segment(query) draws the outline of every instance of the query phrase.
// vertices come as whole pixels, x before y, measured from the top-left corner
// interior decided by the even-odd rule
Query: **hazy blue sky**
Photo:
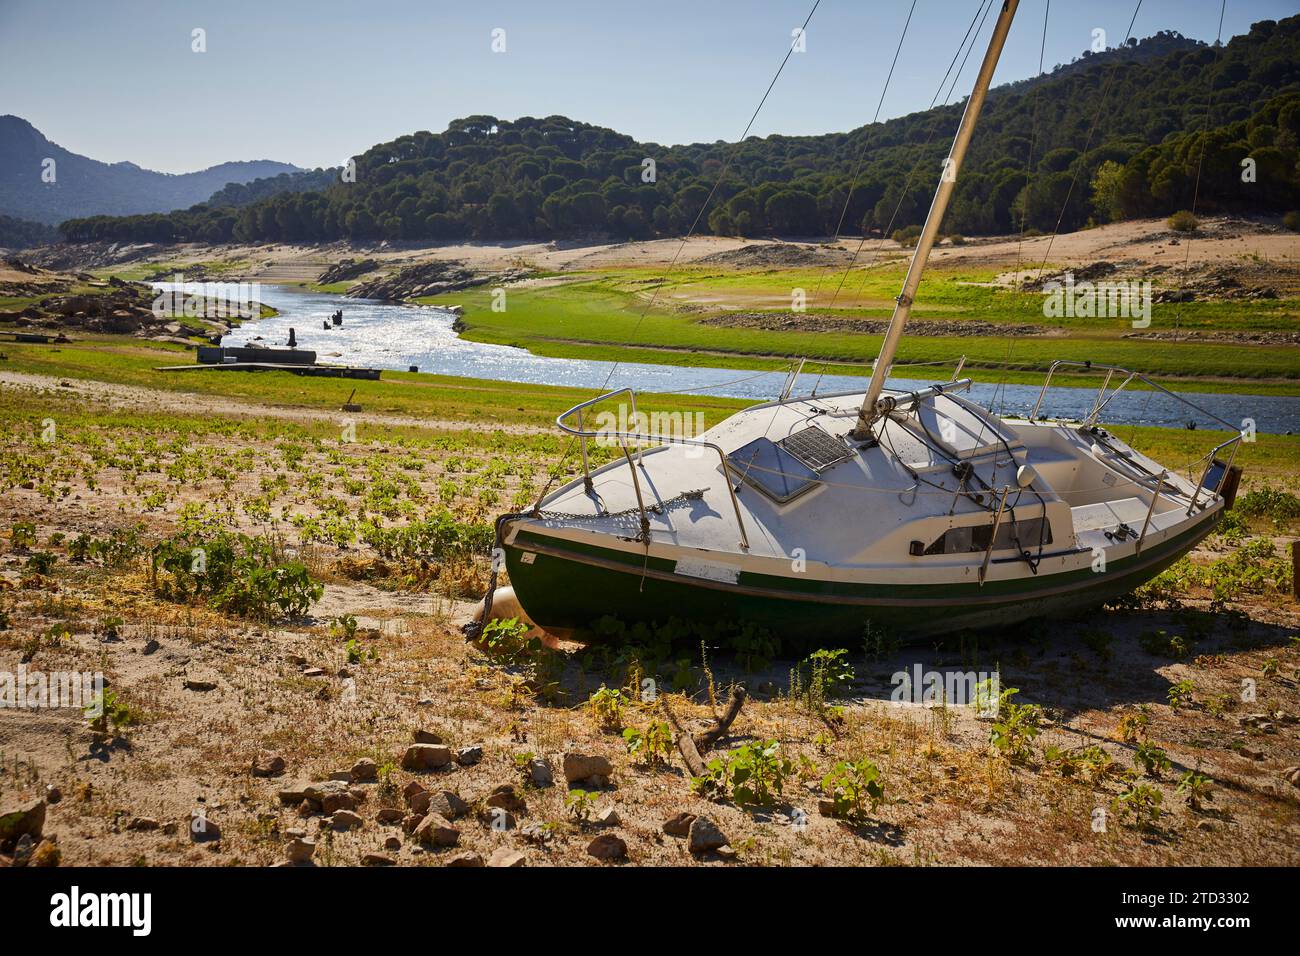
[[[421,129],[440,131],[451,118],[478,113],[507,118],[562,114],[663,144],[737,138],[813,0],[555,0],[551,2],[396,0],[290,2],[285,0],[0,0],[0,112],[21,115],[67,149],[107,161],[128,160],[169,172],[194,170],[225,160],[269,158],[305,166],[334,165],[378,142]],[[850,129],[871,119],[911,0],[823,0],[807,31],[807,53],[794,55],[753,131],[802,134]],[[926,108],[979,0],[920,0],[881,117]],[[1052,6],[1045,66],[1067,62],[1089,46],[1094,28],[1104,28],[1111,46],[1122,40],[1135,0],[1057,0]],[[1214,40],[1219,0],[1144,0],[1134,34],[1170,29],[1204,40]],[[1022,79],[1036,72],[1045,0],[1023,0],[996,81]],[[1297,13],[1298,0],[1228,0],[1224,40],[1262,19],[1279,19]],[[206,29],[207,53],[191,53],[191,30]],[[491,52],[492,29],[506,30],[506,53]],[[957,95],[968,89],[979,53],[971,58]]]

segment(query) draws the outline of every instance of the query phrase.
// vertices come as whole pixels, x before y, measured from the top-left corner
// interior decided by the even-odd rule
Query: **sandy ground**
[[[313,282],[325,267],[346,258],[373,257],[386,266],[439,259],[458,260],[475,270],[491,271],[524,266],[550,271],[575,271],[632,265],[666,268],[673,261],[683,265],[746,248],[774,247],[776,251],[793,248],[824,257],[829,265],[855,258],[858,265],[896,258],[907,252],[891,240],[850,238],[786,241],[705,236],[630,242],[472,242],[429,245],[385,242],[377,244],[333,243],[307,246],[290,244],[224,245],[183,244],[149,254],[147,262],[197,262],[218,259],[247,261],[251,264],[243,278],[271,282]],[[1270,262],[1300,263],[1300,234],[1286,231],[1274,223],[1211,216],[1203,220],[1202,232],[1189,238],[1171,233],[1163,219],[1135,220],[1057,236],[1020,239],[1016,236],[970,238],[965,246],[940,245],[932,262],[952,267],[1037,266],[1045,257],[1058,266],[1084,265],[1099,260],[1137,260],[1177,267],[1236,262],[1255,257]],[[123,250],[121,261],[133,261],[132,253]]]

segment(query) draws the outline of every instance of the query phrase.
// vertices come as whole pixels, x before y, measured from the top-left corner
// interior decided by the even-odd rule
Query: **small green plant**
[[[11,526],[11,546],[14,551],[26,551],[36,544],[36,527],[34,522],[28,521],[14,522]]]
[[[1171,768],[1172,764],[1166,752],[1149,741],[1139,744],[1134,753],[1134,765],[1144,771],[1146,775],[1157,778],[1165,771]]]
[[[27,570],[46,577],[51,574],[57,561],[57,556],[50,552],[35,552],[28,557],[26,564]]]
[[[771,740],[746,744],[730,754],[713,758],[706,766],[706,775],[692,780],[692,787],[697,793],[721,798],[729,795],[737,804],[767,806],[773,804],[782,791],[785,780],[793,771],[793,763],[781,755],[779,741]]]
[[[626,728],[623,733],[629,755],[637,762],[647,766],[664,765],[668,763],[672,742],[671,732],[667,724],[660,722],[651,722],[643,732],[632,728]]]
[[[1043,754],[1045,763],[1050,766],[1056,768],[1062,777],[1071,778],[1081,776],[1087,764],[1083,752],[1079,750],[1066,750],[1054,745],[1049,745],[1044,750]]]
[[[897,636],[888,628],[878,623],[869,620],[864,624],[863,635],[863,649],[864,657],[870,661],[877,661],[896,652],[899,645]]]
[[[1148,829],[1155,826],[1161,814],[1161,807],[1163,796],[1159,789],[1149,784],[1135,784],[1115,798],[1112,802],[1112,807],[1122,818],[1128,817],[1138,829]]]
[[[1114,759],[1105,749],[1098,745],[1092,745],[1079,750],[1079,767],[1090,780],[1098,780],[1110,774],[1115,767]]]
[[[386,760],[377,767],[377,796],[381,805],[391,805],[395,804],[399,794],[396,763],[391,760]]]
[[[356,637],[358,630],[358,624],[356,618],[350,614],[345,614],[335,617],[329,626],[331,636],[345,640],[350,640]]]
[[[372,661],[378,660],[378,652],[373,646],[369,647],[360,643],[361,642],[354,638],[347,641],[345,648],[347,663],[355,665],[360,664],[367,660]]]
[[[779,643],[770,631],[752,622],[744,622],[735,633],[726,640],[736,656],[738,663],[747,671],[761,670],[767,668],[779,650]]]
[[[1167,691],[1167,698],[1170,706],[1175,710],[1193,705],[1194,682],[1190,679],[1185,679],[1172,684]]]
[[[489,621],[482,631],[481,643],[489,654],[507,664],[517,664],[535,660],[541,655],[544,647],[538,637],[526,638],[530,626],[515,618],[501,618]]]
[[[1038,736],[1042,713],[1039,705],[1021,705],[1010,702],[1009,697],[1019,692],[1016,688],[1008,688],[1001,693],[998,711],[998,717],[992,725],[990,733],[990,743],[999,752],[1013,762],[1022,762],[1028,759],[1032,751],[1032,742]]]
[[[1200,221],[1194,214],[1186,210],[1181,210],[1171,215],[1167,221],[1168,227],[1175,232],[1186,233],[1194,233],[1200,228]]]
[[[1150,723],[1150,716],[1144,705],[1136,710],[1132,709],[1127,710],[1121,715],[1116,727],[1116,738],[1124,742],[1131,743],[1145,736]]]
[[[884,787],[878,767],[868,759],[863,758],[855,762],[838,761],[822,781],[823,790],[833,802],[833,816],[857,822],[866,819],[869,811],[874,812],[884,797]]]
[[[598,728],[604,731],[617,730],[623,726],[623,710],[627,700],[620,690],[603,686],[591,695],[588,702],[588,708],[591,716]]]
[[[1138,638],[1139,646],[1146,652],[1155,656],[1164,656],[1176,658],[1181,658],[1186,656],[1189,650],[1187,640],[1181,635],[1172,635],[1162,629],[1143,632]]]
[[[1104,661],[1108,661],[1114,656],[1111,648],[1112,636],[1107,630],[1093,629],[1083,634],[1083,642],[1087,648]]]
[[[160,542],[153,548],[150,581],[155,592],[166,599],[185,602],[203,596],[215,610],[260,620],[271,620],[279,616],[300,617],[323,595],[323,585],[312,580],[304,564],[297,560],[283,560],[278,547],[271,540],[240,535],[221,534],[208,539],[182,536]]]
[[[1275,658],[1268,658],[1263,663],[1261,667],[1261,672],[1262,676],[1270,678],[1276,677],[1279,671],[1279,661]]]
[[[120,629],[125,625],[125,621],[119,616],[108,616],[99,621],[95,628],[95,632],[103,641],[116,641],[120,639]]]
[[[114,732],[139,721],[140,717],[139,713],[127,704],[116,691],[106,690],[97,696],[85,713],[90,728],[94,733],[107,734],[110,726]]]
[[[596,795],[588,791],[580,789],[574,789],[569,791],[565,799],[565,807],[572,818],[579,822],[586,822],[594,811]]]
[[[1213,795],[1210,778],[1193,770],[1188,770],[1183,774],[1178,783],[1175,792],[1182,795],[1186,803],[1193,811],[1201,812],[1204,803],[1213,801]]]

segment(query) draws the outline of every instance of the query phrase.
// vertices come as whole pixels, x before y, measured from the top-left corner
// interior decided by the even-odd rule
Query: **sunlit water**
[[[514,382],[596,389],[629,386],[645,392],[709,394],[752,399],[774,399],[783,387],[785,372],[754,373],[723,368],[688,367],[543,357],[518,348],[463,340],[452,329],[453,316],[440,309],[349,298],[265,284],[257,290],[261,300],[280,311],[276,317],[246,323],[225,337],[222,344],[286,346],[290,328],[294,329],[298,348],[316,350],[319,362],[406,371],[411,365],[423,372]],[[1188,393],[1182,395],[1209,413],[1235,425],[1252,418],[1258,431],[1274,433],[1300,432],[1300,397]],[[1178,427],[1223,428],[1219,423],[1156,391],[1121,392],[1107,407],[1102,419],[1109,423]],[[1005,414],[1027,413],[1039,395],[1039,386],[975,383],[968,395],[975,401]],[[1054,418],[1079,418],[1089,413],[1097,390],[1052,386],[1042,410]],[[818,394],[866,388],[867,376],[824,375],[818,382],[816,362],[809,362],[795,392],[805,395],[816,383]],[[915,389],[934,380],[889,379],[891,388]],[[321,327],[338,308],[345,314],[342,326]],[[936,378],[943,381],[952,370],[935,367]]]

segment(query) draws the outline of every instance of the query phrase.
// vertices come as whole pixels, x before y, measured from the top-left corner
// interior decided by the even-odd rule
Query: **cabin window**
[[[1016,547],[1018,541],[1020,549],[1027,550],[1036,549],[1040,543],[1044,545],[1051,544],[1053,540],[1049,521],[1041,517],[1010,522],[1005,520],[999,525],[993,550],[1002,550]],[[972,553],[981,553],[987,550],[993,527],[992,523],[983,525],[949,528],[924,550],[924,555]]]

